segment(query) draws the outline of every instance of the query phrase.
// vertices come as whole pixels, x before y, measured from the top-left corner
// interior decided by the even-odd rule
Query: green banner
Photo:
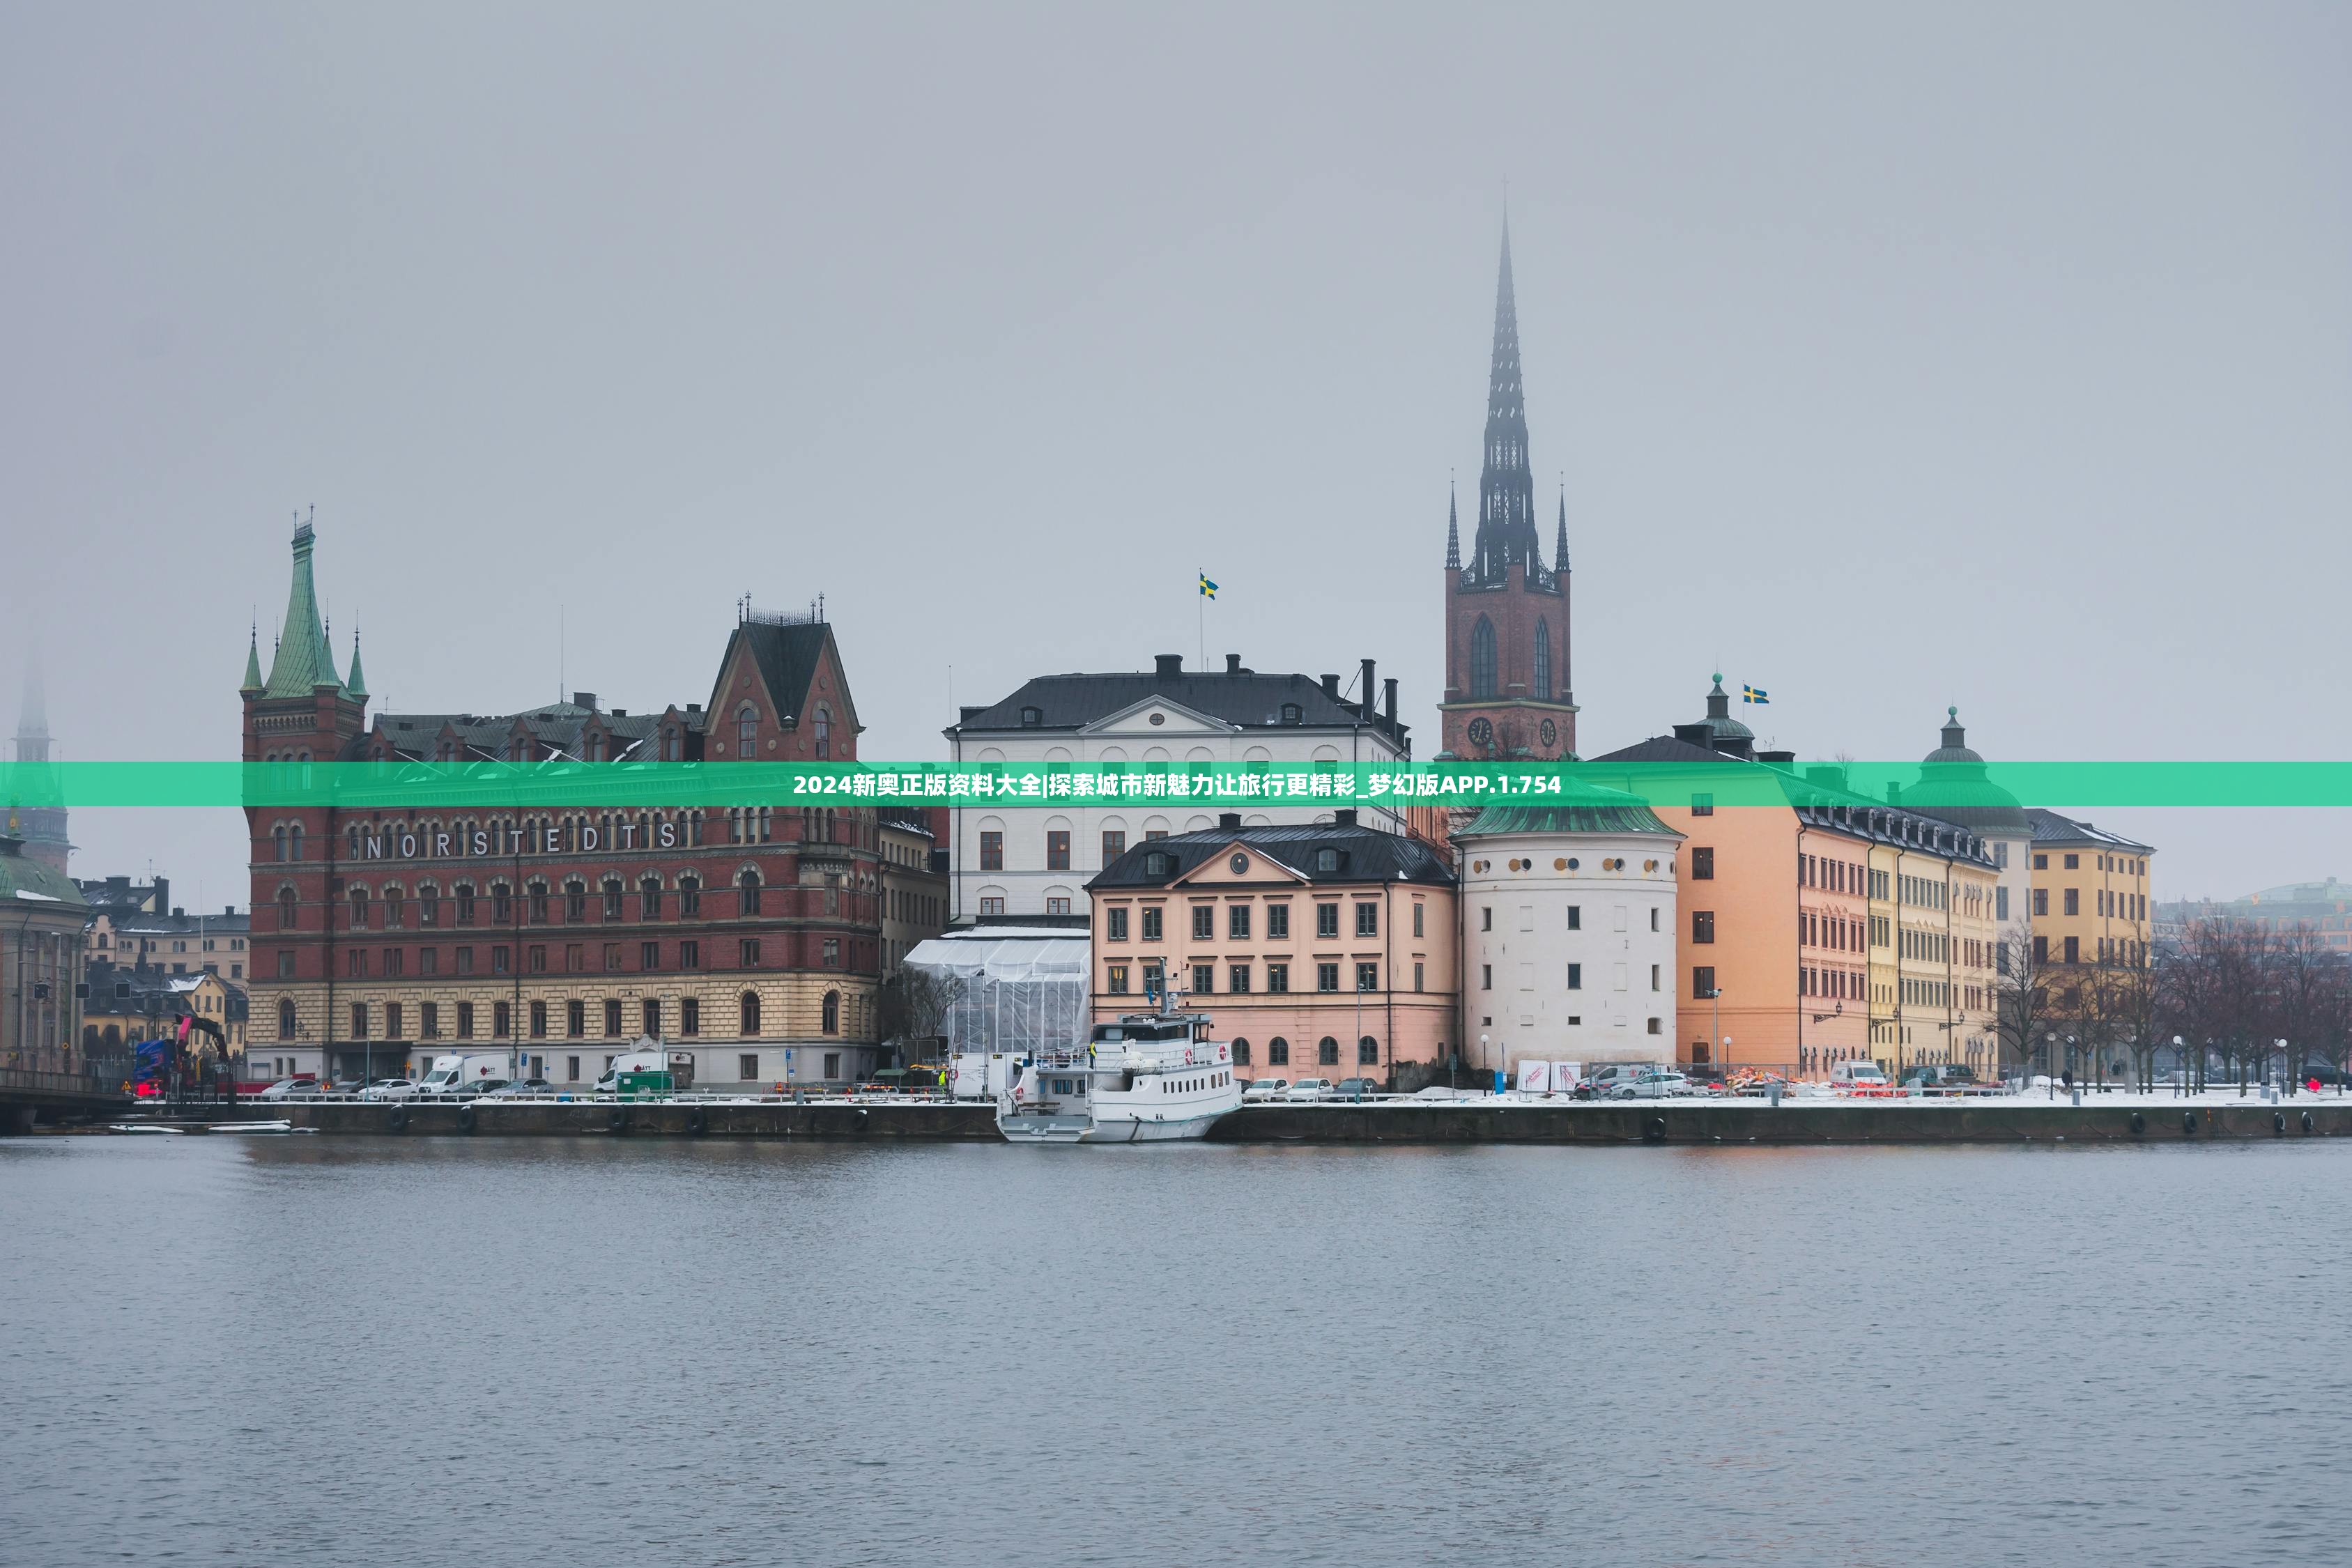
[[[842,805],[1039,806],[1183,802],[1239,809],[1266,805],[1567,804],[1599,788],[1624,792],[1660,806],[1690,806],[1698,796],[1716,806],[1896,805],[1927,810],[2026,805],[2095,806],[2333,807],[2352,805],[2352,762],[1993,763],[1956,766],[1865,763],[1764,764],[1726,758],[1718,762],[1629,763],[1008,763],[1004,764],[719,763],[341,763],[89,762],[0,763],[0,805],[308,808],[383,811]]]

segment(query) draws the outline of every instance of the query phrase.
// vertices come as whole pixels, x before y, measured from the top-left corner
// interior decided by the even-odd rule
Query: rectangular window
[[[420,975],[437,975],[437,963],[438,950],[430,947],[418,950]]]
[[[1101,836],[1102,862],[1106,867],[1125,852],[1127,835],[1122,829],[1104,829]]]
[[[2005,921],[2010,919],[2009,900],[2010,889],[2005,885],[1995,888],[1996,920]]]
[[[543,1001],[533,1001],[529,1005],[530,1010],[529,1018],[530,1037],[534,1038],[545,1037],[548,1033],[547,1004]]]
[[[645,972],[656,971],[660,966],[660,943],[656,941],[640,942],[639,970]]]
[[[564,967],[566,973],[585,973],[584,943],[565,943],[564,953]]]
[[[1716,991],[1716,967],[1710,965],[1693,968],[1693,986],[1692,993],[1694,999],[1706,999],[1712,997]]]
[[[836,938],[827,938],[823,941],[822,952],[823,965],[827,968],[839,968],[841,962],[841,948],[840,940]]]
[[[1270,903],[1267,907],[1267,928],[1266,934],[1269,939],[1288,939],[1290,907],[1286,903]]]
[[[761,965],[761,943],[759,939],[739,939],[739,969],[755,969]]]
[[[1071,900],[1067,897],[1050,897],[1046,900],[1045,912],[1049,915],[1068,916],[1071,912]]]
[[[1289,992],[1288,976],[1288,965],[1285,963],[1275,963],[1268,965],[1266,988],[1269,993],[1285,994]]]
[[[602,943],[602,958],[604,970],[608,973],[619,972],[624,968],[622,944],[615,942]]]
[[[699,952],[698,941],[685,941],[680,942],[678,965],[681,970],[695,970],[699,968]]]
[[[1212,994],[1213,990],[1213,977],[1214,968],[1213,964],[1202,963],[1192,965],[1192,991],[1196,995]]]
[[[1252,910],[1249,904],[1235,904],[1228,906],[1228,939],[1248,939],[1252,933]]]
[[[581,1075],[581,1058],[575,1055],[566,1057],[566,1080],[572,1082],[579,1082]]]
[[[1412,908],[1412,935],[1418,938],[1424,936],[1424,923],[1425,905],[1416,901]]]
[[[289,950],[280,950],[277,955],[278,978],[286,979],[293,978],[295,973],[295,953]]]
[[[1107,991],[1113,994],[1126,994],[1129,991],[1129,966],[1125,964],[1107,965]]]
[[[498,1002],[493,1005],[493,1028],[494,1037],[509,1037],[512,1033],[511,1005],[506,1002]]]
[[[1489,990],[1493,988],[1493,972],[1491,963],[1483,963],[1481,967],[1481,990]]]
[[[404,1011],[402,1003],[394,1002],[386,1005],[386,1039],[397,1040],[404,1037]]]
[[[1714,800],[1711,793],[1696,793],[1692,795],[1691,815],[1695,816],[1712,816],[1714,808]]]
[[[1692,939],[1695,943],[1712,943],[1715,940],[1715,912],[1710,910],[1693,911],[1693,932]]]
[[[603,1013],[604,1033],[606,1037],[619,1037],[622,1034],[622,1002],[617,999],[608,999],[604,1002]]]
[[[352,1039],[362,1040],[368,1038],[369,1022],[369,1008],[365,1002],[351,1004],[351,1031]]]
[[[1377,936],[1379,922],[1379,907],[1378,903],[1360,902],[1355,905],[1355,921],[1356,935],[1360,938]]]
[[[841,1057],[839,1053],[831,1052],[824,1054],[823,1075],[826,1079],[837,1079],[841,1076],[840,1068]]]
[[[2032,889],[2032,913],[2036,916],[2047,916],[2050,912],[2047,889]]]
[[[1360,992],[1371,992],[1379,989],[1378,977],[1379,964],[1375,962],[1360,962],[1356,964],[1356,990]]]
[[[1194,940],[1203,941],[1214,939],[1214,910],[1213,906],[1196,905],[1192,910],[1192,935]]]
[[[1070,868],[1070,831],[1064,829],[1055,829],[1047,831],[1046,867],[1049,870],[1066,870]]]
[[[980,835],[980,866],[982,870],[1002,870],[1003,866],[1003,836],[1002,831],[982,831]]]
[[[662,1002],[657,998],[646,998],[641,1000],[641,1032],[649,1038],[659,1039],[662,1033]]]
[[[1654,963],[1651,967],[1651,988],[1654,993],[1662,989],[1662,984],[1661,966]]]
[[[1244,994],[1251,991],[1252,966],[1244,963],[1229,965],[1229,983],[1228,989],[1231,994]]]
[[[1142,965],[1141,981],[1144,993],[1148,995],[1157,997],[1164,991],[1166,981],[1163,966],[1158,963],[1148,963]]]
[[[433,1002],[423,1002],[419,1008],[419,1038],[431,1039],[439,1038],[438,1017],[438,1005]]]
[[[682,998],[679,1004],[679,1033],[686,1037],[698,1035],[699,1012],[698,999],[692,997]]]
[[[1424,991],[1424,963],[1417,960],[1413,965],[1413,979],[1412,989],[1417,994]]]
[[[529,949],[528,961],[529,973],[546,973],[548,965],[547,957],[547,948],[543,945],[535,944]]]
[[[2064,938],[2064,963],[2070,964],[2079,963],[2079,938],[2071,935]]]
[[[1339,966],[1337,963],[1320,963],[1317,964],[1318,991],[1321,993],[1338,993]]]
[[[739,1054],[739,1079],[750,1081],[760,1078],[760,1058],[756,1053]]]
[[[2063,913],[2068,916],[2076,916],[2080,914],[2080,889],[2071,887],[2063,889]]]
[[[462,1000],[456,1005],[456,1037],[461,1039],[470,1039],[474,1037],[475,1026],[475,1004]]]
[[[1124,907],[1112,907],[1106,911],[1106,940],[1122,942],[1129,940],[1129,910]]]
[[[1581,931],[1581,913],[1580,905],[1571,905],[1567,907],[1567,930],[1571,931]]]
[[[1162,940],[1163,931],[1162,910],[1156,907],[1147,907],[1141,912],[1141,940],[1148,942],[1157,942]]]
[[[2063,868],[2070,869],[2079,868],[2079,854],[2069,853],[2063,856]]]
[[[1337,938],[1339,932],[1339,906],[1335,903],[1318,903],[1317,908],[1317,936],[1323,938]]]
[[[1715,858],[1713,847],[1700,847],[1691,849],[1691,876],[1694,880],[1714,879],[1715,875]]]
[[[347,951],[347,976],[352,978],[363,978],[367,973],[366,954],[363,949],[353,948]]]

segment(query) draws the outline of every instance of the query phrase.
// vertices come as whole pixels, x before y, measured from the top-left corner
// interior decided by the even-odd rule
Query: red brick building
[[[1570,673],[1570,573],[1563,495],[1553,563],[1546,568],[1532,515],[1533,485],[1529,462],[1507,230],[1503,242],[1476,529],[1468,563],[1462,559],[1457,521],[1450,502],[1446,559],[1446,679],[1441,710],[1443,756],[1474,760],[1565,758],[1575,750],[1575,713]]]
[[[641,1036],[695,1051],[700,1085],[845,1082],[875,1070],[881,927],[879,836],[872,808],[775,805],[641,809],[601,802],[560,811],[249,809],[253,912],[251,1052],[337,1076],[413,1074],[441,1051],[509,1052],[520,1073],[586,1083]],[[348,676],[340,676],[319,615],[312,576],[312,530],[296,531],[288,616],[266,680],[254,647],[242,687],[246,761],[580,762],[856,759],[860,725],[831,629],[819,612],[786,617],[745,610],[726,641],[709,700],[638,713],[600,707],[592,692],[520,712],[377,715],[371,723],[356,644]]]

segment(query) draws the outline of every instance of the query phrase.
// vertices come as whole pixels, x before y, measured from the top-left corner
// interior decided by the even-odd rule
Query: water
[[[2343,1562],[2352,1518],[2339,1464],[2352,1436],[2335,1195],[2352,1176],[2352,1145],[2309,1142],[2058,1151],[858,1147],[580,1140],[47,1139],[0,1141],[0,1208],[10,1258],[0,1328],[0,1558],[13,1563],[2214,1563]]]

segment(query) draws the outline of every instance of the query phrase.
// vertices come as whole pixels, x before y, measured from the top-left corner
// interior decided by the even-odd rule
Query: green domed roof
[[[1728,711],[1728,697],[1722,686],[1722,676],[1717,672],[1713,675],[1714,686],[1706,699],[1707,710],[1704,722],[1714,736],[1753,740],[1753,731],[1743,723],[1730,717]]]
[[[1542,797],[1542,803],[1487,805],[1467,826],[1451,835],[1455,839],[1516,834],[1654,834],[1677,837],[1682,836],[1664,823],[1640,796],[1570,779],[1563,781],[1561,795]]]
[[[1957,706],[1948,708],[1948,721],[1941,732],[1942,744],[1923,759],[1920,783],[1906,793],[1904,805],[1926,816],[1970,828],[1980,835],[2030,835],[2031,827],[2016,797],[1990,780],[1983,757],[1965,744],[1965,731],[1957,718]]]

